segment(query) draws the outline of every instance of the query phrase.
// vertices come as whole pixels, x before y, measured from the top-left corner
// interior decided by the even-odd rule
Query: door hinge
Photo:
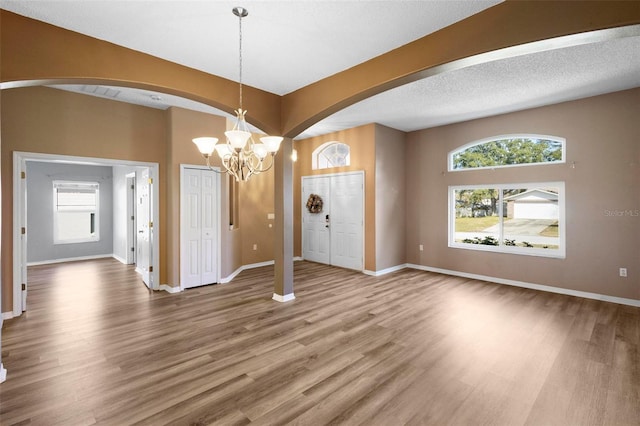
[[[131,218],[132,221],[135,220],[135,216],[132,215]]]
[[[149,222],[149,228],[153,228],[153,222]]]
[[[26,283],[22,283],[21,287],[22,289],[22,291],[26,291]]]
[[[149,272],[153,272],[153,266],[150,266],[149,268]]]
[[[21,233],[22,235],[26,234],[26,228],[24,227],[21,228]]]
[[[135,248],[133,247],[131,247],[131,252],[134,252],[135,250]]]
[[[26,172],[22,171],[21,172],[21,179],[26,179]]]
[[[153,184],[153,178],[149,178],[148,181],[149,184]]]
[[[130,189],[134,190],[132,189],[135,189],[135,186],[132,184],[130,188]]]

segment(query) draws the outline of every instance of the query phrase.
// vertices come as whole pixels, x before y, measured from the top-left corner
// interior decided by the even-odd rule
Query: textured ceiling
[[[233,80],[238,80],[238,19],[230,13],[233,6],[242,5],[250,11],[243,23],[243,81],[247,84],[282,95],[391,50],[494,5],[499,1],[249,1],[242,2],[169,0],[135,1],[66,0],[62,1],[1,1],[2,8]],[[408,131],[539,106],[640,86],[640,25],[621,33],[620,38],[490,61],[440,73],[420,81],[388,91],[347,108],[325,119],[297,137],[302,138],[373,122]],[[131,88],[105,88],[91,94],[157,108],[166,108],[173,105],[220,115],[227,115],[209,106],[168,95]],[[82,86],[63,86],[64,89],[86,93],[97,88]]]

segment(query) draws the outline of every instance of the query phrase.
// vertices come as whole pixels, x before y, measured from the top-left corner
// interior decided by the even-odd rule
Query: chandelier
[[[283,138],[276,136],[262,136],[259,143],[255,142],[245,119],[246,110],[243,109],[242,60],[242,19],[248,15],[248,10],[240,6],[232,9],[233,14],[239,18],[239,108],[235,110],[236,120],[232,130],[226,131],[225,136],[226,142],[218,143],[218,138],[212,137],[200,137],[192,139],[205,159],[208,168],[215,171],[210,164],[210,158],[214,149],[221,160],[223,166],[228,174],[232,176],[238,181],[247,181],[252,175],[267,171],[273,166],[275,157]]]

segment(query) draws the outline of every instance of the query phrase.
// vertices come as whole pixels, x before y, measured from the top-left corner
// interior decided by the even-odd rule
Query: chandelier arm
[[[235,154],[237,155],[232,155],[230,158],[230,170],[238,182],[244,180],[243,178],[242,165],[243,160],[240,157],[240,153]]]
[[[251,153],[244,158],[246,158],[246,162],[247,168],[250,172],[252,174],[256,174],[260,171],[260,167],[261,161],[254,153]]]
[[[275,160],[275,153],[270,153],[270,155],[269,155],[271,160],[269,165],[267,168],[263,168],[261,171],[261,172],[265,172],[269,170],[274,166]]]
[[[223,174],[227,172],[225,171],[216,170],[210,163],[210,156],[208,155],[204,155],[203,153],[203,157],[204,157],[206,161],[206,165],[208,169],[214,172],[219,174]]]

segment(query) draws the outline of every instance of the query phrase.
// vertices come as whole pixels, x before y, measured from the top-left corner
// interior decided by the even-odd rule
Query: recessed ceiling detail
[[[83,85],[80,89],[81,92],[91,95],[102,97],[116,99],[121,92],[120,90],[109,87],[102,86],[88,85]]]

